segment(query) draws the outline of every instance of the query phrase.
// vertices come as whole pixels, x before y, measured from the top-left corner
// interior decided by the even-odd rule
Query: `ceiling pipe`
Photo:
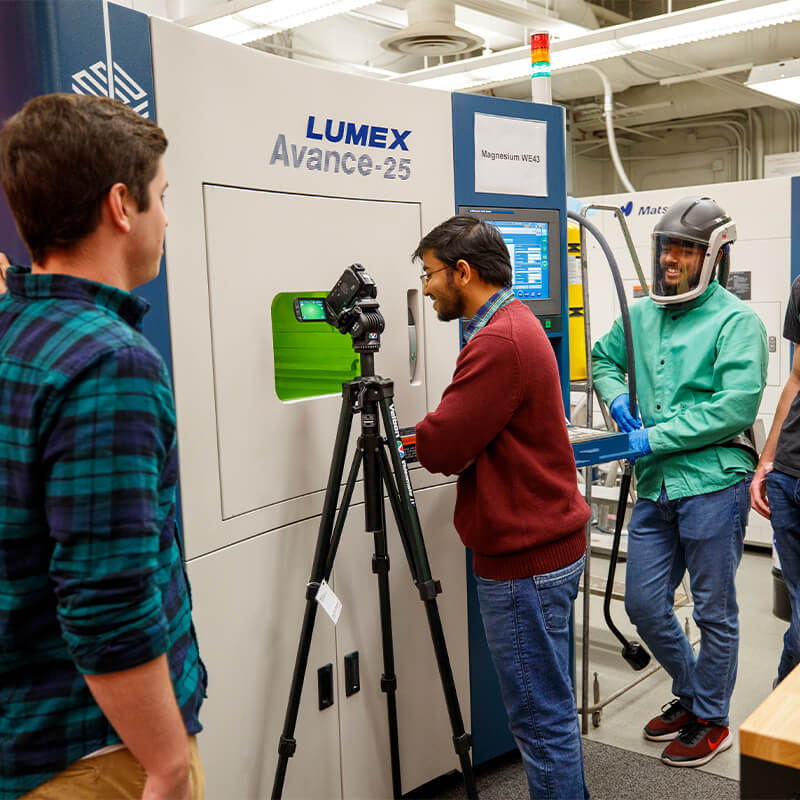
[[[624,169],[617,148],[613,122],[613,95],[610,83],[604,72],[589,63],[575,69],[591,70],[599,76],[603,84],[604,92],[604,114],[608,139],[608,144],[613,164],[624,187],[631,192],[636,192]]]
[[[791,151],[795,150],[795,122],[793,114],[791,113],[789,109],[780,109],[782,112],[786,121],[787,129],[786,143],[787,151]]]
[[[794,143],[792,149],[794,151],[800,150],[800,110],[794,109],[791,112],[793,117],[795,121],[795,134]]]
[[[751,109],[750,112],[753,125],[753,174],[753,178],[758,179],[764,177],[764,131],[763,123],[757,109]]]
[[[744,112],[727,112],[717,116],[701,115],[692,119],[665,120],[664,122],[644,124],[637,126],[636,130],[646,130],[670,128],[690,128],[706,122],[727,127],[734,132],[742,148],[742,157],[740,167],[742,179],[745,179],[749,172],[750,149],[748,143],[748,130],[744,123],[748,120]]]
[[[744,139],[740,131],[741,125],[738,121],[721,119],[719,120],[693,120],[653,123],[640,127],[644,130],[658,130],[718,127],[730,131],[734,136],[737,148],[737,171],[736,180],[743,180],[745,168]]]

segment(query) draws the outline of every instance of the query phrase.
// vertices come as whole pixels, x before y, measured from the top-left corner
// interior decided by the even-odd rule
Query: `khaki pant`
[[[107,754],[77,761],[32,791],[23,796],[20,800],[140,800],[143,792],[146,776],[144,769],[127,748]],[[191,755],[190,775],[192,790],[192,800],[205,800],[205,782],[197,744],[196,736],[189,738]]]

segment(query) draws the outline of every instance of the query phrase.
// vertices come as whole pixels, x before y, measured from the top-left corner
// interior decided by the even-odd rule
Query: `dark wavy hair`
[[[425,251],[432,250],[437,259],[448,266],[454,267],[459,259],[467,261],[485,283],[496,286],[509,287],[512,282],[512,271],[508,249],[496,227],[475,217],[466,215],[452,217],[438,225],[422,238],[411,258],[422,260]]]

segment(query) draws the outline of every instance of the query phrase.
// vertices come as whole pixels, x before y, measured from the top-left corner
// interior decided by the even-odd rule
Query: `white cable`
[[[602,81],[604,89],[604,114],[608,139],[608,144],[613,164],[621,181],[628,191],[632,192],[636,191],[629,179],[624,169],[617,149],[613,123],[613,95],[610,83],[604,73],[598,68],[590,64],[584,64],[581,68],[591,70],[597,74]]]

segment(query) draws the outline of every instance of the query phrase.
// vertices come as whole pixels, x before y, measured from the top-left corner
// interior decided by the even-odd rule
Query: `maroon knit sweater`
[[[501,580],[527,577],[559,569],[579,559],[585,551],[585,524],[591,514],[577,486],[575,461],[567,433],[556,359],[538,319],[517,299],[498,310],[460,352],[452,381],[445,391],[438,407],[417,425],[417,458],[430,473],[459,474],[454,524],[464,544],[474,550],[473,569],[482,577]]]

